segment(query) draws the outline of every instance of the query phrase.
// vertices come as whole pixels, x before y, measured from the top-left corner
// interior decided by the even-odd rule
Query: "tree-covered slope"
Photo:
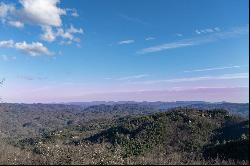
[[[207,145],[215,143],[216,136],[218,140],[219,138],[220,131],[225,129],[229,130],[224,134],[234,134],[235,128],[231,126],[240,123],[247,123],[240,118],[234,121],[231,119],[236,119],[226,111],[218,109],[214,110],[201,111],[196,109],[181,108],[166,112],[158,113],[139,117],[129,118],[122,118],[117,125],[92,136],[86,139],[95,142],[108,142],[114,145],[123,147],[124,151],[124,156],[139,155],[149,151],[159,146],[164,147],[167,153],[177,152],[194,153],[202,153]],[[236,140],[244,134],[248,135],[248,132],[245,130],[239,133],[238,136],[233,137],[229,140]],[[226,135],[219,139],[227,139]],[[231,121],[230,126],[227,124]],[[241,126],[238,130],[242,130]]]

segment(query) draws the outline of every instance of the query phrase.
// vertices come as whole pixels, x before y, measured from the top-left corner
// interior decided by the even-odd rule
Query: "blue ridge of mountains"
[[[73,105],[77,105],[81,106],[86,107],[97,105],[111,105],[130,104],[134,104],[138,105],[151,107],[155,109],[169,109],[177,107],[185,107],[201,109],[208,109],[206,110],[215,109],[223,109],[227,110],[231,113],[234,114],[238,114],[244,116],[248,116],[249,114],[249,103],[237,103],[223,102],[225,101],[219,102],[215,102],[195,101],[184,101],[168,102],[164,102],[160,101],[152,102],[145,101],[141,102],[129,101],[116,101],[118,102],[112,101],[95,101],[91,102],[76,102],[64,103],[62,104]]]

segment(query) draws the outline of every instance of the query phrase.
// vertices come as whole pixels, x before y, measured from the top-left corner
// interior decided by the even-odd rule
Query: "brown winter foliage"
[[[30,105],[20,104],[0,104],[0,164],[17,165],[21,164],[50,165],[58,164],[83,165],[89,164],[94,165],[105,164],[126,165],[142,164],[185,165],[193,164],[201,165],[249,165],[249,120],[245,117],[233,115],[227,111],[222,109],[213,109],[211,110],[180,107],[168,110],[162,110],[152,107],[132,104],[101,105],[86,107],[73,105],[53,104],[34,104]]]

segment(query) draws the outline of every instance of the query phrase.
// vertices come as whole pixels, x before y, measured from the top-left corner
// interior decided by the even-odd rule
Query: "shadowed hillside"
[[[212,144],[218,141],[230,141],[240,139],[241,136],[248,135],[248,128],[245,128],[249,122],[239,118],[236,120],[233,116],[229,116],[228,112],[223,110],[216,110],[202,111],[194,109],[177,109],[172,111],[134,118],[130,118],[122,119],[117,126],[108,129],[86,139],[95,142],[108,142],[115,146],[119,145],[123,147],[125,156],[136,155],[142,154],[159,146],[165,147],[165,151],[169,153],[179,152],[192,153],[203,153],[205,145]],[[241,158],[239,153],[238,159],[244,160],[248,160],[248,157]],[[247,145],[245,140],[240,140],[240,143]],[[248,154],[248,150],[244,148],[245,154]],[[217,157],[215,151],[213,154]],[[235,156],[231,158],[237,159]],[[233,152],[232,150],[227,153]]]

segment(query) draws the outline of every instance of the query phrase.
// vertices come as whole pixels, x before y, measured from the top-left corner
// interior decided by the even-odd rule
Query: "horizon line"
[[[145,100],[141,101],[131,100],[132,101],[121,100],[117,101],[113,100],[94,100],[92,101],[79,101],[61,102],[0,102],[0,104],[52,104],[50,105],[55,104],[70,104],[75,105],[71,103],[86,103],[103,102],[107,103],[111,102],[116,103],[122,102],[127,103],[131,102],[138,103],[145,103],[143,102],[152,103],[160,102],[165,103],[170,103],[187,102],[197,102],[213,104],[224,103],[228,103],[245,104],[249,104],[249,102],[239,102],[221,101],[217,101],[211,102],[213,101],[200,100],[202,101],[196,100],[184,100],[167,101],[159,100],[153,101]]]

